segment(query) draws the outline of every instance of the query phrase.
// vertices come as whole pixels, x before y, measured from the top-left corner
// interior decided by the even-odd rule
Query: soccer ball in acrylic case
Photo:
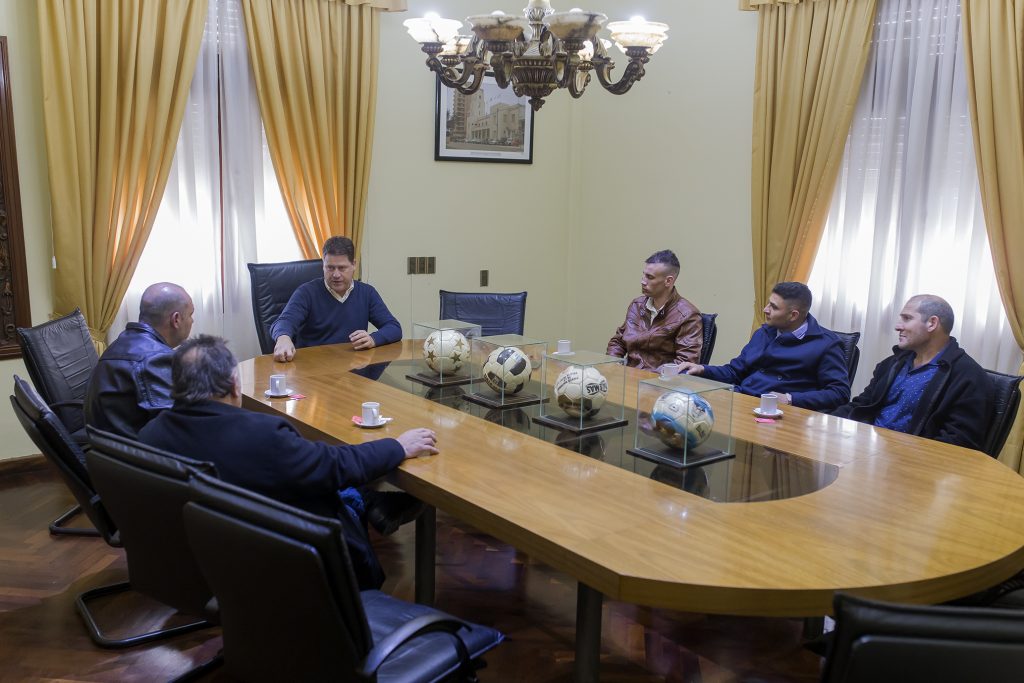
[[[431,322],[416,323],[413,327],[413,359],[416,370],[406,378],[434,387],[467,384],[471,382],[470,367],[472,354],[471,340],[480,336],[481,330],[479,325],[451,319]]]
[[[576,433],[581,433],[621,426],[627,424],[624,405],[625,373],[623,359],[589,351],[578,351],[566,353],[548,353],[545,358],[543,389],[543,401],[536,421],[541,424]]]
[[[542,374],[546,342],[532,339],[517,334],[504,334],[472,339],[471,372],[472,382],[471,391],[467,399],[492,408],[535,404],[541,401],[537,386]]]
[[[671,375],[639,381],[638,388],[634,448],[627,450],[632,454],[656,462],[679,468],[705,464],[735,455],[735,446],[731,431],[733,400],[733,387],[729,385],[689,375]]]

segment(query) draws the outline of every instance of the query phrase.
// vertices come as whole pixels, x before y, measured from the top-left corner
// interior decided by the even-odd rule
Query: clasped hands
[[[296,351],[294,344],[290,336],[286,335],[282,335],[277,338],[273,354],[275,361],[282,362],[289,362],[294,359]],[[352,344],[354,350],[367,350],[376,347],[374,339],[366,330],[356,330],[349,335],[349,339]]]

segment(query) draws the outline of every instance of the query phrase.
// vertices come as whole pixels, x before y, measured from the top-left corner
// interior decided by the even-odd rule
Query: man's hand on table
[[[292,361],[295,355],[295,347],[289,335],[280,335],[276,341],[274,351],[274,360],[280,362],[288,362]]]
[[[356,330],[350,334],[349,338],[355,350],[367,350],[375,347],[375,342],[371,335],[365,330]]]
[[[405,432],[396,438],[404,449],[406,459],[427,455],[437,454],[439,452],[436,446],[437,440],[435,432],[425,428],[417,428]]]

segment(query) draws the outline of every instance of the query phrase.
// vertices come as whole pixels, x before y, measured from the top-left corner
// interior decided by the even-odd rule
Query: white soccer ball
[[[466,337],[461,333],[455,330],[436,330],[426,337],[423,348],[423,354],[426,364],[434,371],[440,374],[455,374],[470,358],[470,346]]]
[[[674,449],[683,450],[684,446],[692,449],[704,442],[712,433],[715,419],[711,406],[703,397],[697,394],[689,394],[677,391],[663,393],[655,402],[651,416],[654,434],[666,445]]]
[[[530,359],[523,351],[516,347],[499,347],[489,354],[482,368],[482,376],[487,385],[497,393],[514,394],[522,390],[529,380],[532,373],[532,367]]]
[[[558,376],[554,384],[554,393],[559,407],[571,417],[577,417],[589,418],[597,414],[607,398],[608,386],[606,378],[595,368],[591,366],[581,366],[571,365],[563,370]]]

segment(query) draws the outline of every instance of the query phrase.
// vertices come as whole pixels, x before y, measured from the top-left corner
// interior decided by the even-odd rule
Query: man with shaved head
[[[900,312],[895,328],[899,342],[893,349],[893,355],[878,364],[868,385],[862,394],[835,410],[832,414],[882,427],[975,449],[981,449],[990,415],[993,385],[985,370],[962,349],[951,335],[954,322],[954,312],[945,300],[937,296],[925,294],[911,297]]]
[[[188,293],[178,285],[164,282],[151,285],[144,291],[140,305],[139,322],[128,324],[126,328],[101,356],[90,380],[85,400],[86,424],[130,438],[135,438],[142,427],[160,412],[171,407],[171,363],[174,349],[189,336],[193,322],[194,305]]]

